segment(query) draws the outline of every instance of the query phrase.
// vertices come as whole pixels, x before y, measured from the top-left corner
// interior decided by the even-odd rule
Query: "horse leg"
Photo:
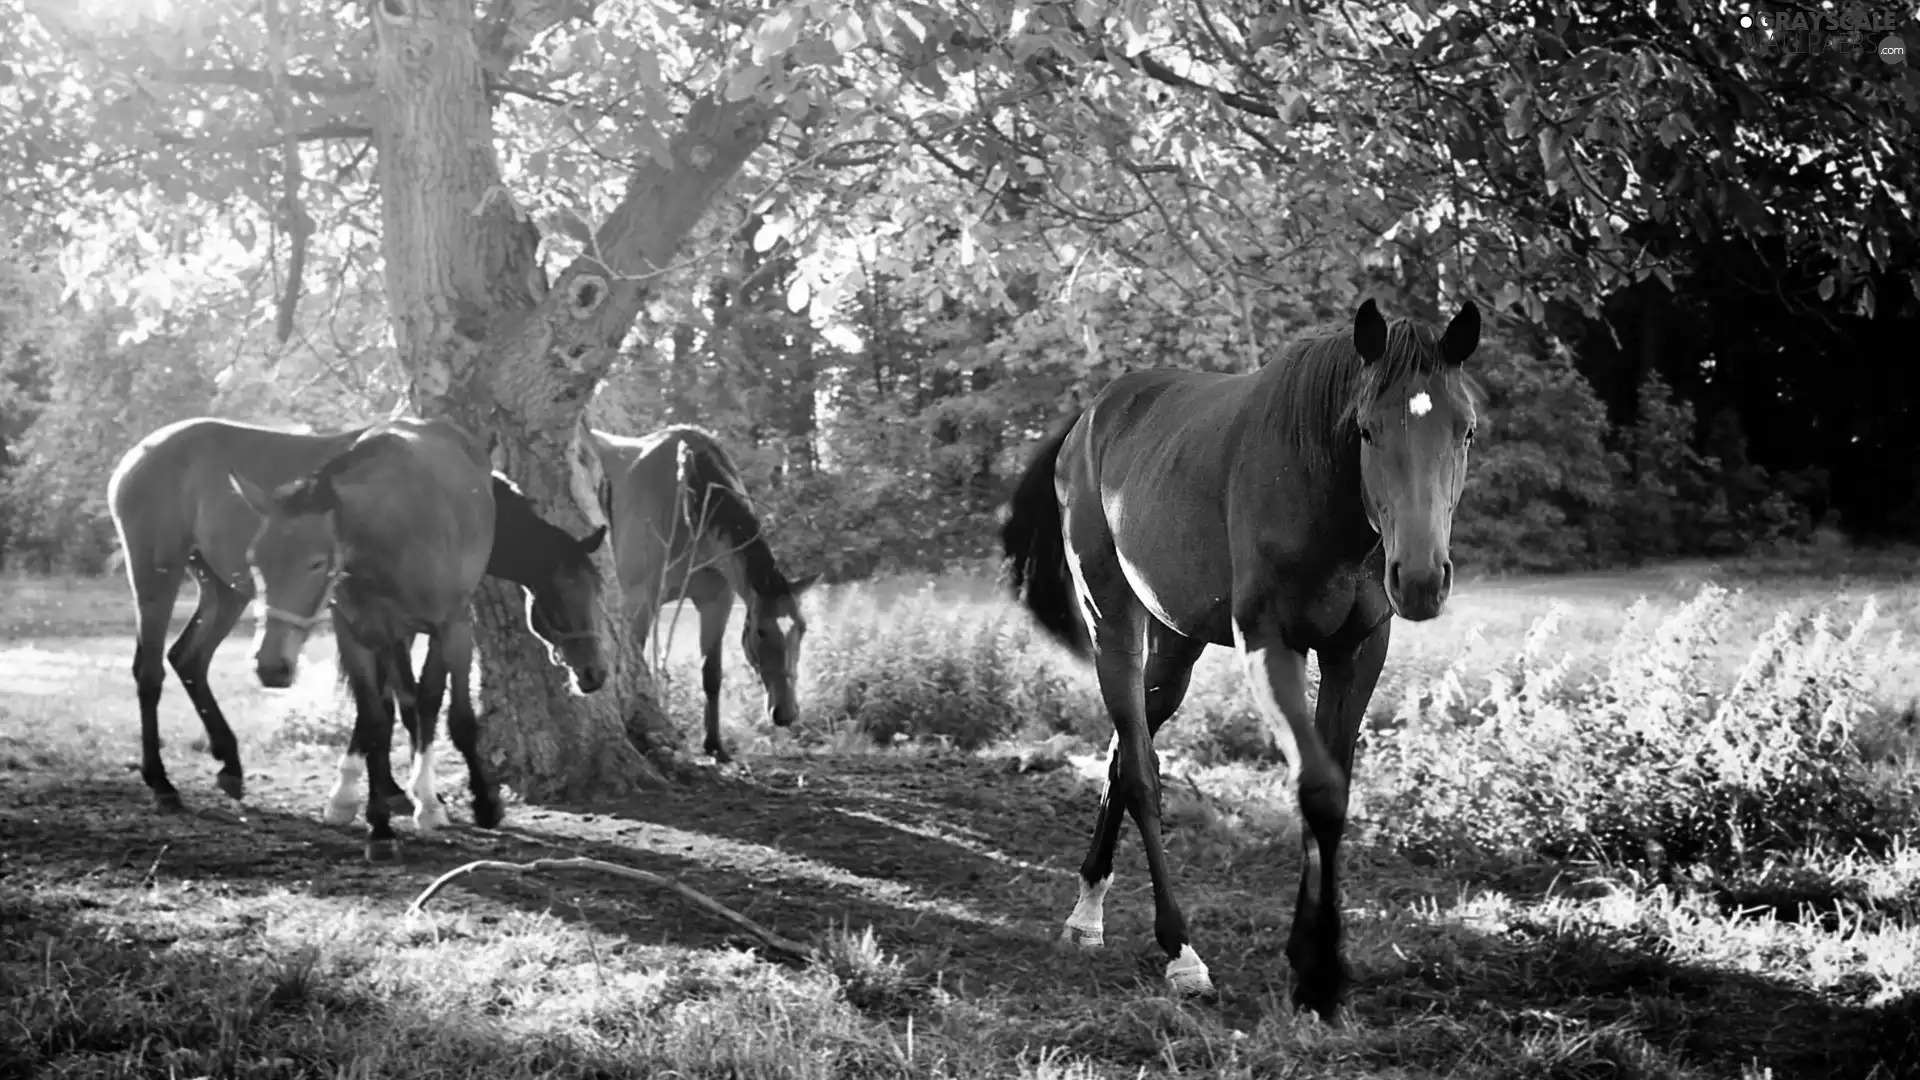
[[[724,764],[730,761],[731,757],[723,742],[720,727],[720,700],[723,672],[724,637],[732,606],[731,597],[723,593],[718,599],[707,599],[697,603],[702,664],[702,685],[704,697],[705,752],[717,762]]]
[[[396,857],[396,839],[391,827],[391,812],[384,792],[393,787],[388,748],[392,720],[387,710],[389,693],[381,653],[354,640],[336,613],[334,621],[340,663],[355,700],[355,729],[347,755],[342,757],[340,784],[335,790],[329,806],[328,823],[345,823],[335,820],[343,797],[347,800],[345,820],[352,820],[351,791],[342,790],[361,760],[353,756],[355,748],[363,752],[368,781],[365,813],[369,829],[365,852],[368,861],[390,861]]]
[[[1117,732],[1109,744],[1107,777],[1104,782],[1089,849],[1081,867],[1079,897],[1062,933],[1062,940],[1086,948],[1100,948],[1104,943],[1104,900],[1111,884],[1113,859],[1125,818],[1125,809],[1112,804],[1112,793],[1119,782],[1119,741]],[[1185,637],[1154,620],[1149,629],[1149,649],[1143,671],[1146,722],[1150,739],[1179,706],[1188,688],[1193,667],[1206,643]]]
[[[415,709],[411,721],[415,726],[409,733],[419,730],[422,724],[426,725],[425,730],[431,735],[437,724],[441,708],[445,700],[447,684],[447,672],[439,652],[429,645],[420,670]],[[445,796],[436,792],[436,798],[444,811],[446,804]]]
[[[1324,1017],[1331,1017],[1348,977],[1339,954],[1340,935],[1337,858],[1347,804],[1348,784],[1342,784],[1327,800],[1337,799],[1337,816],[1329,815],[1324,825],[1303,836],[1302,878],[1286,954],[1300,976],[1295,995],[1296,1005],[1312,1008]],[[1388,653],[1391,623],[1386,621],[1356,648],[1343,652],[1318,652],[1321,680],[1315,712],[1315,726],[1341,776],[1351,782],[1353,758],[1360,728]],[[1318,883],[1308,880],[1317,860],[1320,872]],[[1312,973],[1329,973],[1316,979]]]
[[[450,823],[441,800],[434,789],[433,752],[438,703],[431,714],[419,708],[419,689],[413,677],[410,647],[403,644],[396,647],[390,655],[391,676],[400,715],[411,719],[408,725],[412,751],[409,787],[416,831],[426,834]],[[432,657],[435,651],[430,638],[428,656]]]
[[[162,759],[157,706],[163,691],[166,667],[163,657],[169,625],[183,575],[183,567],[154,560],[144,567],[134,567],[135,556],[128,552],[129,571],[136,602],[136,644],[132,666],[141,720],[142,776],[151,793],[157,813],[178,813],[184,810],[179,794],[168,778]],[[192,622],[182,634],[183,641],[192,628]]]
[[[451,702],[447,714],[450,738],[467,763],[474,821],[478,827],[490,829],[497,827],[503,814],[498,791],[488,776],[478,748],[478,722],[470,697],[470,671],[473,654],[473,634],[470,622],[460,620],[445,625],[433,638],[432,649],[439,652],[450,687]]]
[[[199,717],[208,736],[210,756],[222,763],[215,783],[228,797],[238,800],[244,797],[244,775],[236,738],[207,683],[212,654],[229,635],[248,602],[249,595],[225,581],[197,553],[188,560],[200,593],[196,612],[167,655]]]
[[[1321,739],[1306,701],[1305,653],[1281,644],[1277,636],[1236,618],[1235,635],[1251,691],[1288,760],[1295,780],[1304,824],[1305,862],[1287,956],[1297,976],[1292,1000],[1331,1021],[1346,980],[1340,958],[1341,925],[1336,892],[1336,853],[1344,828],[1348,796],[1348,776]]]

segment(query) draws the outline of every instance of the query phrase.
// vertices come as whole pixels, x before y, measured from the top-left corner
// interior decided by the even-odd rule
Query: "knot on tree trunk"
[[[604,301],[608,293],[606,280],[598,275],[582,274],[574,279],[569,286],[569,311],[576,320],[583,320],[591,317]]]
[[[377,7],[380,17],[391,25],[402,27],[410,25],[414,17],[414,0],[378,0]]]

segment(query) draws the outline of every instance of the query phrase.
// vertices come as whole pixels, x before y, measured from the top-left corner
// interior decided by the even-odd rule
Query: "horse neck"
[[[558,562],[563,542],[571,539],[565,531],[528,512],[509,512],[496,517],[496,534],[486,573],[525,586],[537,586],[549,576]]]
[[[1338,416],[1317,417],[1311,430],[1297,431],[1294,422],[1298,414],[1284,399],[1296,391],[1280,370],[1286,359],[1276,359],[1254,374],[1228,442],[1236,457],[1283,464],[1290,518],[1323,520],[1331,526],[1323,535],[1341,549],[1368,550],[1378,539],[1366,517],[1357,438],[1342,439],[1339,426],[1345,422]]]
[[[736,594],[745,599],[764,601],[781,589],[785,581],[772,552],[761,533],[756,532],[751,539],[743,543],[736,539],[730,540],[722,535],[713,535],[713,541],[725,554],[718,561],[718,568]]]

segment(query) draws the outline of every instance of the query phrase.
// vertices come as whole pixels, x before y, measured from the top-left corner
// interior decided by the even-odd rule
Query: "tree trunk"
[[[397,349],[408,376],[410,405],[419,415],[445,417],[496,443],[496,467],[519,485],[545,518],[579,536],[599,521],[593,455],[579,451],[577,425],[646,298],[648,274],[665,264],[717,194],[767,135],[767,117],[757,102],[698,101],[671,142],[673,169],[648,160],[633,171],[625,198],[596,233],[594,249],[564,270],[550,291],[536,260],[537,234],[501,183],[483,69],[505,69],[513,43],[530,41],[568,9],[524,0],[487,5],[511,26],[480,26],[471,0],[384,0],[371,6],[376,34],[377,144],[382,198],[384,273]],[[656,697],[651,673],[621,624],[610,548],[602,547],[601,564],[608,586],[601,617],[617,676],[593,696],[577,697],[526,628],[518,590],[488,579],[474,599],[485,751],[501,781],[532,802],[614,794],[664,779],[654,762],[670,758],[677,741]]]

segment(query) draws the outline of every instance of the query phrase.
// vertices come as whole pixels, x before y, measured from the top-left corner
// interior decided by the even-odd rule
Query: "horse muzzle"
[[[286,689],[293,684],[297,669],[292,661],[284,657],[260,658],[256,665],[256,674],[262,686],[271,689]]]
[[[1437,617],[1441,612],[1449,595],[1453,578],[1453,567],[1450,559],[1438,555],[1425,565],[1413,566],[1410,562],[1396,559],[1390,562],[1386,572],[1385,590],[1395,613],[1409,621],[1425,621]]]

